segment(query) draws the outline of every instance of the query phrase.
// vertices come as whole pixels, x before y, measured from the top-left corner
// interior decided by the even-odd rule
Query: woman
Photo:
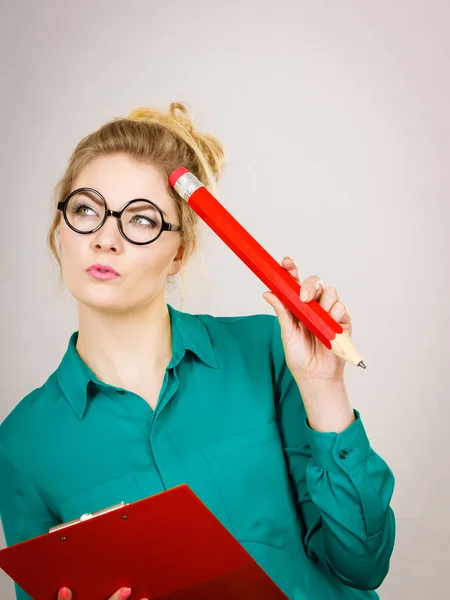
[[[186,482],[290,599],[379,598],[375,591],[387,574],[395,536],[394,515],[389,505],[395,481],[389,467],[371,447],[358,412],[351,407],[344,380],[344,361],[323,346],[302,326],[271,292],[263,295],[277,313],[224,318],[180,312],[166,302],[166,283],[179,273],[196,249],[197,214],[169,187],[168,175],[181,164],[196,175],[213,193],[226,155],[218,139],[196,131],[184,105],[173,102],[167,114],[146,108],[134,110],[127,119],[115,119],[80,141],[57,188],[55,213],[49,236],[50,246],[60,266],[65,283],[78,304],[79,329],[71,337],[61,364],[42,386],[28,394],[7,417],[0,428],[1,512],[7,546],[48,532],[50,527],[122,501],[132,502]],[[304,301],[315,299],[351,334],[351,319],[336,290],[313,275],[303,282]],[[300,282],[296,264],[287,256],[281,265]],[[128,598],[132,592],[133,581],[128,588],[112,591],[111,599]],[[60,589],[59,599],[72,598],[70,589]],[[16,584],[17,600],[29,598]]]

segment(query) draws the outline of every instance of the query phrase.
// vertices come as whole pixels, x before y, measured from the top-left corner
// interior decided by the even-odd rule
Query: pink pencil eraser
[[[169,179],[170,184],[173,188],[175,184],[179,177],[188,172],[188,171],[189,170],[184,167],[180,167],[173,171],[169,178]]]

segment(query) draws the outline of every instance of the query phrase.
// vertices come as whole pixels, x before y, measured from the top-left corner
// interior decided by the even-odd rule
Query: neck
[[[151,304],[138,311],[121,314],[114,314],[101,311],[80,303],[78,307],[79,330],[76,348],[82,359],[102,382],[123,387],[135,383],[167,367],[172,355],[171,330],[170,316],[164,296],[154,298]]]

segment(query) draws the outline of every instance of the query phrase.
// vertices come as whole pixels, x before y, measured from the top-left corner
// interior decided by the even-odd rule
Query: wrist
[[[355,420],[355,415],[349,399],[347,387],[343,379],[335,380],[303,380],[297,382],[297,383],[305,408],[307,414],[309,426],[316,431],[340,433],[349,427]]]
[[[293,371],[293,375],[298,385],[302,384],[303,385],[314,385],[318,386],[335,385],[345,385],[345,381],[343,375],[336,378],[332,377],[330,378],[316,377],[312,377],[297,375]]]

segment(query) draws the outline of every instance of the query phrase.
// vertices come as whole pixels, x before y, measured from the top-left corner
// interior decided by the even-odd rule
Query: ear
[[[60,253],[61,253],[61,221],[60,221],[55,231],[55,234],[56,244]]]
[[[60,237],[61,231],[61,227],[62,227],[64,223],[64,219],[62,211],[57,211],[60,213],[59,218],[58,224],[56,230],[57,236]]]
[[[183,254],[184,254],[184,246],[180,245],[175,256],[172,260],[172,264],[171,264],[168,275],[172,275],[171,276],[175,275],[181,270]]]

